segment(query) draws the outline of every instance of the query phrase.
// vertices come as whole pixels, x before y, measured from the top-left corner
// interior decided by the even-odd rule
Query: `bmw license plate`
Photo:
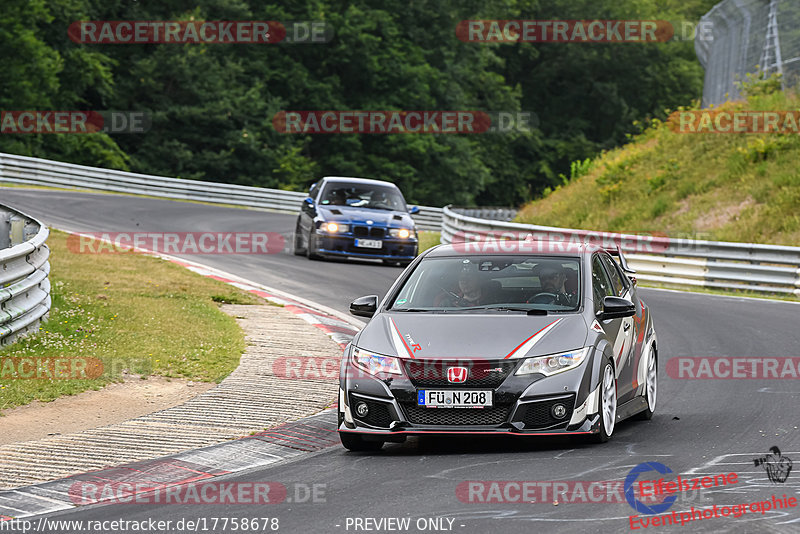
[[[493,405],[492,390],[418,390],[418,406],[434,408],[477,408],[490,407]]]
[[[369,248],[378,249],[382,248],[382,241],[378,240],[360,239],[355,239],[355,243],[354,243],[356,247]]]

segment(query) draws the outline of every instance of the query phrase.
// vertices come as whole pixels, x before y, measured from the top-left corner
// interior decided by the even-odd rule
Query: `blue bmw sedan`
[[[326,177],[311,186],[308,197],[303,201],[296,225],[293,242],[295,255],[305,255],[312,260],[330,257],[346,257],[382,259],[385,263],[407,265],[416,257],[418,250],[418,237],[411,214],[419,212],[417,206],[409,209],[400,190],[391,182],[349,177]]]

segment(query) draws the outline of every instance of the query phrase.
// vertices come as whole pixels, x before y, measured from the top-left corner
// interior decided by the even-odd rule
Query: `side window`
[[[313,197],[316,200],[317,193],[319,192],[320,185],[319,187],[319,182],[313,183],[309,191],[309,195],[312,199]]]
[[[614,291],[599,257],[595,255],[592,261],[592,280],[594,299],[594,304],[595,312],[599,312],[602,307],[602,303],[605,296],[614,296]]]
[[[607,269],[607,271],[611,278],[611,282],[617,296],[621,296],[625,292],[627,285],[623,279],[615,262],[610,256],[603,254],[601,257]]]

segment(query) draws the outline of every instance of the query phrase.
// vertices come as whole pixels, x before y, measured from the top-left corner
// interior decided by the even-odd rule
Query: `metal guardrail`
[[[33,185],[146,195],[164,198],[224,204],[294,213],[298,212],[306,193],[220,183],[155,176],[72,164],[37,158],[0,153],[0,182]],[[412,216],[420,230],[440,231],[442,208],[420,206],[420,212]]]
[[[500,208],[483,207],[479,208],[459,208],[458,213],[467,216],[481,219],[485,219],[508,222],[514,219],[517,214],[517,210],[510,208]]]
[[[50,231],[42,223],[11,208],[0,204],[0,345],[5,345],[14,341],[18,336],[38,331],[40,322],[46,319],[51,306],[49,274],[50,270],[49,257],[49,249],[45,243]]]
[[[800,295],[800,247],[667,238],[655,236],[608,233],[515,223],[479,218],[464,214],[469,211],[446,206],[443,210],[441,243],[484,241],[488,239],[515,240],[529,238],[538,241],[557,241],[577,243],[589,242],[607,246],[620,245],[631,267],[637,271],[636,278],[643,281],[676,287],[699,287],[744,290],[769,294]]]

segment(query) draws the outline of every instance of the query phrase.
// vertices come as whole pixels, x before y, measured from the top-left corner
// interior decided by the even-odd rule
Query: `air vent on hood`
[[[395,220],[401,220],[401,221],[403,220],[402,216],[396,215],[394,215],[393,218]]]
[[[336,215],[340,215],[343,213],[339,210],[337,209],[332,209],[331,208],[330,213]]]

